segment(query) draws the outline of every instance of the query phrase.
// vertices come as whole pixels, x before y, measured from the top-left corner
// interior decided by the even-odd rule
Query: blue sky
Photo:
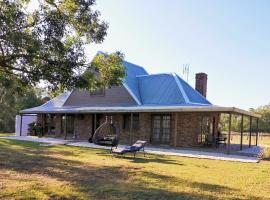
[[[270,13],[270,1],[260,0],[256,1],[240,0],[236,1],[206,0],[139,0],[97,0],[96,8],[101,11],[103,19],[109,23],[108,35],[103,43],[99,45],[90,45],[87,49],[89,53],[89,57],[93,57],[98,50],[109,52],[120,50],[125,54],[127,60],[145,67],[149,73],[176,72],[182,76],[183,64],[189,63],[191,68],[189,83],[194,86],[195,73],[204,72],[208,74],[208,98],[213,104],[227,106],[235,106],[246,109],[270,103]]]

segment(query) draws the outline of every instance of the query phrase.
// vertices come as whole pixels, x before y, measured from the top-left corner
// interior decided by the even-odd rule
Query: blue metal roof
[[[142,75],[148,75],[148,74],[144,68],[140,66],[124,61],[124,63],[123,63],[126,69],[126,76],[124,79],[123,83],[126,88],[133,97],[137,103],[137,104],[141,105],[141,101],[138,82],[137,76]]]
[[[194,89],[186,82],[178,76],[177,77],[183,87],[184,91],[185,91],[188,98],[190,102],[190,103],[205,104],[210,104],[211,106],[211,103],[203,96],[196,90]]]
[[[139,81],[139,89],[141,97],[142,104],[145,105],[154,105],[152,104],[161,105],[175,105],[182,104],[186,103],[184,98],[174,78],[171,74],[156,74],[158,75],[154,75],[138,76],[137,78]]]
[[[158,74],[148,75],[136,76],[139,81],[139,90],[141,101],[143,105],[185,105],[185,106],[197,104],[202,105],[212,105],[209,101],[182,79],[177,75],[173,73],[169,74]]]
[[[139,105],[185,105],[185,106],[197,104],[200,105],[212,105],[209,101],[180,77],[174,73],[168,74],[157,74],[149,75],[146,70],[142,67],[131,63],[124,60],[124,65],[126,69],[126,76],[124,79],[123,83],[127,90],[137,103]]]

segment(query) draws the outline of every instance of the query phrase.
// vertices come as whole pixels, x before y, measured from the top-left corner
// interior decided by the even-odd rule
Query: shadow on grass
[[[46,147],[39,147],[35,144],[29,143],[4,140],[0,140],[0,170],[12,170],[23,174],[25,173],[33,175],[45,175],[58,180],[69,182],[75,190],[86,195],[90,199],[178,199],[217,199],[219,194],[224,193],[230,194],[236,192],[233,188],[213,184],[193,182],[183,179],[141,170],[136,170],[140,168],[129,169],[122,166],[106,166],[98,165],[98,160],[94,163],[75,161],[77,160],[64,159],[64,155],[61,157],[52,157],[47,155],[48,151],[50,154],[50,148]],[[136,163],[155,162],[169,164],[175,164],[174,160],[147,158],[136,158],[126,157],[125,159]],[[189,187],[198,192],[181,192],[170,191],[168,185],[177,185],[181,188]],[[51,199],[63,199],[63,196],[59,196],[49,188],[45,188],[44,193]],[[60,154],[67,151],[59,151],[58,154]],[[250,197],[250,199],[259,199],[255,197]],[[90,152],[91,154],[91,150],[84,150]],[[199,191],[208,191],[205,193]],[[78,198],[73,196],[72,199]],[[177,164],[182,164],[177,162]]]
[[[117,156],[117,158],[127,160],[134,163],[142,163],[140,164],[150,163],[167,164],[180,165],[184,165],[184,164],[172,159],[168,159],[163,156],[162,156],[158,158],[157,157],[152,155],[146,154],[146,156],[145,157],[141,155],[139,156],[134,157],[132,156]]]
[[[141,152],[137,153],[135,157],[134,157],[133,153],[127,153],[123,155],[119,155],[110,153],[109,150],[103,150],[103,152],[98,152],[95,154],[109,157],[116,158],[125,160],[129,161],[133,163],[139,163],[143,164],[148,163],[169,164],[178,165],[184,165],[184,164],[179,162],[179,161],[172,159],[168,159],[167,156],[161,155],[155,155],[146,153],[145,152],[145,157],[143,152]]]
[[[228,192],[237,192],[237,190],[224,186],[215,184],[203,183],[185,180],[185,179],[176,178],[171,176],[153,173],[151,172],[144,172],[143,171],[142,176],[156,180],[157,183],[159,181],[172,182],[177,185],[183,185],[192,188],[196,188],[200,190],[211,192],[223,192],[221,193]]]

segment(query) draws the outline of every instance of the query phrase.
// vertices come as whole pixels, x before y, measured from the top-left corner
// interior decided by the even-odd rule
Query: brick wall
[[[215,131],[216,133],[218,129],[219,115],[215,113],[171,113],[171,135],[170,146],[183,147],[191,147],[200,145],[198,141],[201,133],[200,122],[202,116],[208,116],[212,120],[213,116],[216,118]],[[128,144],[133,143],[137,140],[145,140],[150,143],[152,132],[152,128],[151,113],[139,113],[139,128],[132,131],[132,135],[130,135],[130,130],[123,127],[124,119],[124,114],[112,114],[108,115],[108,120],[110,120],[110,116],[112,116],[114,125],[120,130],[120,143],[124,144]],[[88,140],[91,134],[89,134],[92,130],[92,114],[87,114],[83,115],[74,115],[74,130],[79,140]],[[55,130],[56,136],[61,137],[65,137],[64,130],[61,134],[61,115],[58,113],[54,119]],[[105,123],[105,113],[100,119],[100,124]],[[38,115],[38,122],[42,118]]]
[[[61,114],[57,114],[55,118],[54,117],[55,131],[55,135],[60,137],[63,136],[64,138],[64,133],[61,133],[61,118],[62,120]]]
[[[205,97],[206,97],[207,93],[207,74],[203,73],[200,73],[196,74],[196,76],[195,89]]]
[[[194,146],[198,145],[198,136],[200,133],[200,115],[199,115],[196,113],[177,113],[173,116],[176,118],[177,116],[177,124],[175,125],[174,126],[177,132],[175,133],[175,129],[173,132],[174,133],[173,135],[177,138],[174,138],[174,146],[181,147],[187,147]]]
[[[82,140],[88,140],[90,137],[92,133],[92,115],[90,114],[87,114],[83,115],[75,115],[74,118],[74,130],[77,137],[77,139]]]
[[[215,116],[214,133],[216,135],[217,135],[219,119],[219,115],[216,113],[176,113],[172,116],[174,116],[173,125],[174,129],[172,131],[172,145],[178,147],[192,147],[201,145],[199,140],[200,138],[201,133],[201,129],[200,124],[202,116],[208,116],[212,123],[212,121]],[[177,121],[177,124],[175,124],[175,121]]]

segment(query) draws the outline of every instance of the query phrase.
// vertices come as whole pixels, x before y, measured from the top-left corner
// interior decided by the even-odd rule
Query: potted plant
[[[28,135],[32,136],[36,136],[36,131],[35,124],[37,123],[33,122],[29,124],[28,125]]]
[[[35,136],[42,137],[42,132],[43,128],[40,123],[32,122],[34,123],[30,123],[28,126],[28,134],[32,136]]]

